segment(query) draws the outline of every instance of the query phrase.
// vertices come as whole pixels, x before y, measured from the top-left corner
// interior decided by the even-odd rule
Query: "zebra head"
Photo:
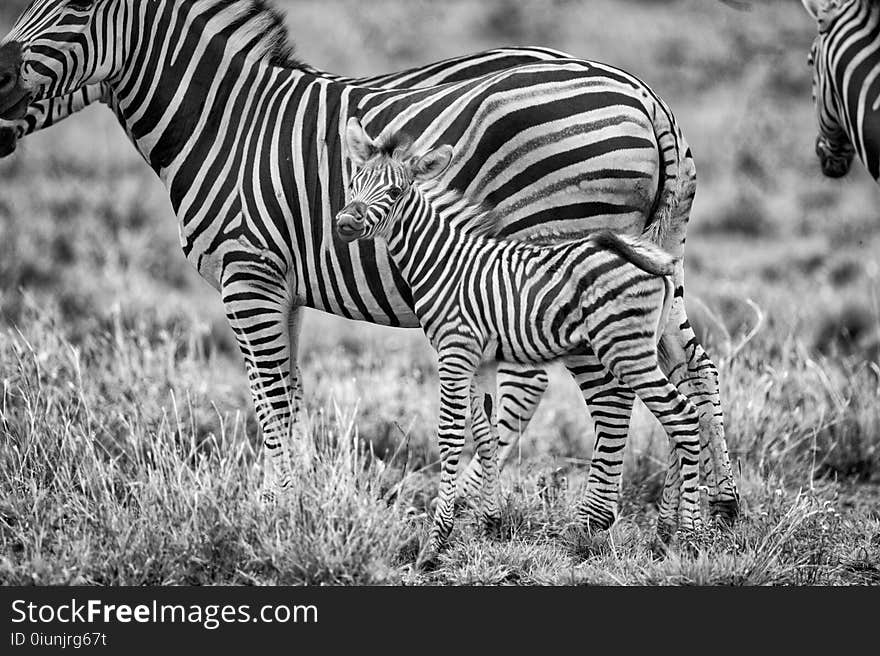
[[[122,50],[116,32],[116,19],[126,14],[125,0],[32,0],[3,41],[0,47],[0,119],[17,120],[24,116],[30,103],[64,95],[77,90],[88,84],[106,79],[114,72],[115,60]]]
[[[828,177],[837,178],[845,176],[849,171],[856,151],[841,119],[843,111],[831,65],[831,49],[828,45],[831,41],[832,29],[839,18],[849,9],[858,5],[859,0],[802,0],[804,6],[817,23],[819,33],[813,43],[808,61],[813,71],[812,88],[813,101],[817,116],[819,131],[816,141],[815,150],[820,162],[822,173]]]
[[[452,159],[452,147],[447,145],[435,148],[420,156],[412,155],[412,140],[403,133],[393,133],[376,140],[369,138],[357,118],[350,118],[346,130],[346,141],[349,157],[356,169],[349,185],[350,201],[336,216],[336,232],[342,240],[349,242],[359,239],[383,238],[388,236],[396,218],[404,214],[413,189],[416,183],[434,180],[445,171]]]

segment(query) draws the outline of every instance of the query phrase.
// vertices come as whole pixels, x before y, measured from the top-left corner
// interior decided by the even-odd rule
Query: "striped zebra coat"
[[[697,410],[660,369],[657,347],[674,296],[674,260],[648,243],[605,232],[584,238],[543,245],[496,239],[478,234],[499,215],[464,206],[459,214],[443,217],[424,192],[422,185],[440,176],[452,159],[453,149],[446,145],[415,156],[408,140],[391,133],[378,142],[370,139],[355,118],[350,120],[347,137],[352,158],[360,168],[351,181],[351,201],[337,216],[337,231],[345,241],[380,239],[387,244],[388,251],[412,291],[415,311],[421,326],[438,355],[440,394],[439,445],[442,465],[439,498],[430,537],[420,560],[432,559],[452,529],[455,481],[463,444],[467,409],[470,405],[475,424],[491,427],[491,419],[483,415],[475,375],[483,362],[509,362],[538,365],[591,352],[608,374],[641,399],[662,423],[675,447],[681,473],[681,527],[691,530],[700,525],[698,485],[699,421]],[[491,429],[478,434],[475,449],[483,467],[483,516],[489,526],[498,521],[496,442]],[[583,519],[589,528],[590,513],[581,508]]]
[[[806,9],[816,21],[819,32],[811,48],[810,63],[813,68],[813,96],[819,127],[816,149],[823,173],[830,177],[840,177],[847,174],[856,153],[875,181],[880,181],[880,3],[876,0],[802,0]]]
[[[333,238],[332,217],[343,205],[349,172],[341,148],[346,119],[359,115],[365,126],[380,125],[421,134],[425,147],[442,140],[457,144],[457,155],[441,181],[443,188],[498,205],[505,210],[504,236],[581,234],[601,227],[635,235],[646,231],[676,257],[680,257],[696,180],[690,152],[666,105],[638,79],[611,67],[573,59],[554,59],[420,89],[384,89],[332,79],[290,58],[282,19],[260,0],[83,0],[73,3],[37,0],[25,11],[3,43],[1,60],[15,64],[1,73],[0,118],[19,120],[24,104],[64,97],[89,85],[106,84],[108,102],[134,145],[168,187],[186,257],[222,295],[229,321],[241,345],[266,446],[268,479],[283,488],[292,481],[288,447],[300,439],[301,382],[297,361],[299,327],[303,306],[385,325],[417,326],[410,292],[383,247],[371,243],[345,244]],[[663,342],[670,371],[689,387],[703,417],[707,478],[714,507],[733,515],[738,497],[727,457],[716,370],[694,337],[684,311],[682,267],[675,272],[676,294]],[[619,472],[621,425],[603,431],[595,472],[603,472],[597,503],[612,518]],[[575,372],[593,383],[600,401],[603,390],[615,385],[590,361]],[[534,380],[532,407],[546,384],[541,372],[530,372]]]

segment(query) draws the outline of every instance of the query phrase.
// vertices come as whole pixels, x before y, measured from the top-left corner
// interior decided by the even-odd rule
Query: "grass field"
[[[652,549],[656,504],[664,473],[665,439],[644,408],[638,408],[626,463],[621,519],[610,532],[586,537],[574,527],[574,507],[583,494],[593,436],[576,387],[559,371],[515,459],[505,468],[502,540],[481,539],[473,516],[465,512],[436,571],[420,574],[410,569],[437,485],[435,359],[419,333],[351,323],[316,313],[307,316],[302,350],[312,455],[289,499],[275,509],[260,506],[259,436],[241,363],[217,296],[184,261],[166,191],[130,146],[110,113],[99,107],[26,141],[0,167],[0,578],[4,584],[353,583],[624,584],[880,584],[880,216],[877,187],[859,166],[841,182],[822,178],[813,151],[815,132],[806,55],[816,29],[797,2],[758,4],[751,13],[700,0],[657,2],[623,0],[562,1],[354,2],[305,0],[283,4],[301,59],[349,75],[381,72],[497,45],[542,44],[624,67],[647,81],[672,105],[696,155],[700,183],[688,241],[687,274],[695,321],[721,370],[728,439],[743,499],[743,516],[732,530],[717,528],[665,556]]]

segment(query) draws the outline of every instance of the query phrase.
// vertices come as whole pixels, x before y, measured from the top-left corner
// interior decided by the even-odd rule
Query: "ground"
[[[654,543],[656,504],[664,472],[665,440],[643,407],[638,409],[626,461],[621,518],[611,531],[588,537],[574,523],[574,507],[583,494],[592,440],[587,413],[573,384],[554,368],[550,392],[504,475],[504,518],[500,540],[482,539],[470,511],[460,517],[449,548],[433,572],[414,572],[411,566],[437,484],[435,359],[419,333],[355,324],[316,313],[307,316],[302,354],[309,417],[310,459],[299,467],[296,489],[276,508],[259,502],[260,440],[242,367],[216,295],[184,261],[166,193],[104,109],[94,109],[23,143],[0,167],[0,583],[169,584],[173,583],[798,584],[876,584],[880,582],[880,226],[877,187],[859,167],[842,182],[822,179],[812,148],[815,130],[806,57],[815,29],[798,3],[769,3],[741,13],[711,2],[420,2],[306,2],[288,5],[288,20],[304,60],[333,71],[365,75],[497,45],[543,44],[621,66],[647,80],[673,107],[697,158],[699,188],[688,240],[686,266],[690,313],[721,372],[728,440],[743,499],[743,515],[732,528],[716,527],[664,553]]]

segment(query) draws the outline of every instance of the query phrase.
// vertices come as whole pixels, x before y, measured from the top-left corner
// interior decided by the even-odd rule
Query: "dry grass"
[[[652,419],[639,407],[626,463],[621,521],[607,534],[584,536],[573,527],[574,507],[584,490],[593,432],[578,392],[558,369],[528,437],[505,472],[503,540],[485,541],[466,512],[437,571],[415,574],[410,567],[436,487],[434,424],[437,407],[434,358],[418,332],[384,329],[309,314],[301,350],[313,453],[289,499],[275,509],[259,504],[259,437],[241,364],[215,293],[191,270],[179,251],[174,219],[163,188],[130,148],[109,113],[96,109],[23,143],[15,157],[0,163],[0,583],[160,583],[801,584],[880,584],[880,283],[877,190],[860,169],[844,182],[821,179],[812,151],[814,129],[805,57],[814,29],[797,3],[769,3],[748,13],[731,12],[720,3],[610,1],[403,3],[304,2],[289,7],[290,22],[303,58],[327,69],[356,74],[387,70],[499,44],[541,43],[623,66],[649,81],[674,107],[697,156],[700,185],[688,246],[688,288],[703,303],[691,312],[721,368],[729,441],[743,496],[744,516],[733,530],[713,530],[664,556],[653,545],[655,506],[663,475],[665,443]],[[729,352],[755,324],[752,300],[766,317],[761,329],[732,359]]]

